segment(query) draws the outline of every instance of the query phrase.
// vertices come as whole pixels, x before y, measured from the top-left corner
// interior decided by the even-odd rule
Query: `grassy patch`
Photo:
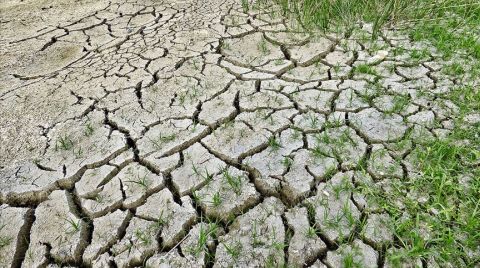
[[[476,2],[471,11],[464,11],[462,15],[462,10],[452,10],[452,16],[436,20],[431,23],[417,24],[410,31],[410,37],[415,41],[428,40],[433,43],[436,48],[447,58],[459,53],[460,52],[468,54],[477,59],[480,59],[480,45],[478,33],[479,32],[478,25],[480,25],[480,2]],[[471,33],[468,29],[474,30]]]
[[[281,8],[285,15],[292,15],[307,30],[341,31],[343,33],[357,29],[360,22],[373,23],[372,40],[385,28],[392,26],[416,42],[426,41],[435,47],[439,57],[429,50],[422,48],[402,51],[401,47],[395,48],[393,52],[402,54],[408,52],[413,63],[430,60],[432,56],[449,60],[440,73],[461,82],[445,93],[439,94],[435,97],[455,104],[458,109],[451,118],[454,122],[454,127],[446,137],[437,137],[432,140],[422,141],[408,137],[399,143],[411,141],[414,145],[410,161],[416,171],[407,177],[391,183],[396,190],[386,191],[372,184],[361,190],[367,197],[386,211],[394,220],[394,227],[397,247],[403,248],[394,259],[421,259],[429,263],[432,259],[442,267],[446,266],[459,267],[473,267],[480,262],[480,160],[480,123],[465,122],[466,117],[480,114],[480,91],[477,87],[464,85],[465,79],[478,77],[480,73],[480,2],[476,0],[311,0],[274,0]],[[411,97],[398,95],[393,100],[393,107],[385,113],[401,113],[411,102]],[[374,69],[368,65],[357,65],[354,73],[375,75]],[[319,156],[325,153],[319,148],[313,148],[312,153]]]
[[[345,31],[353,28],[360,22],[373,23],[373,36],[377,36],[382,27],[396,26],[408,29],[410,36],[413,40],[429,40],[447,57],[457,53],[459,49],[480,60],[480,44],[478,35],[480,22],[480,2],[476,0],[327,0],[274,0],[280,7],[284,14],[292,15],[299,21],[303,27],[309,30],[315,29],[330,30],[341,30]]]
[[[335,26],[352,26],[352,24],[360,22],[367,22],[374,23],[375,27],[379,29],[384,26],[407,22],[420,22],[428,21],[434,24],[442,20],[446,20],[450,22],[451,26],[459,26],[459,21],[455,25],[452,21],[452,15],[473,20],[479,20],[479,3],[475,0],[327,0],[274,0],[284,11],[298,16],[304,26],[310,27],[314,26],[324,29],[329,29]]]
[[[415,178],[410,178],[407,183],[408,191],[420,193],[428,198],[426,202],[407,202],[405,210],[409,216],[398,221],[396,226],[397,236],[409,251],[410,257],[419,257],[426,258],[433,257],[439,262],[449,262],[461,266],[465,261],[468,266],[479,260],[468,256],[468,252],[476,252],[480,243],[480,183],[480,169],[474,165],[480,160],[479,138],[470,135],[474,133],[469,129],[456,129],[451,138],[444,140],[438,139],[418,147],[413,153],[422,175]],[[458,143],[460,137],[469,138],[469,143],[465,144]],[[392,207],[391,212],[398,211],[397,208]],[[478,131],[480,126],[471,126]]]
[[[465,123],[465,117],[474,114],[480,113],[480,91],[468,86],[462,86],[440,96],[458,105],[458,114],[454,117],[455,127],[447,137],[416,143],[416,147],[411,153],[411,163],[415,171],[394,186],[395,191],[386,192],[377,185],[367,185],[360,191],[374,203],[386,210],[391,217],[395,219],[394,225],[395,235],[398,239],[397,245],[404,249],[391,258],[396,259],[422,259],[427,261],[434,260],[442,267],[450,265],[454,267],[472,267],[480,261],[479,251],[480,247],[480,193],[480,123]]]
[[[356,66],[355,70],[357,73],[364,74],[376,75],[374,76],[378,75],[373,67],[366,64],[361,64],[357,66]]]
[[[371,36],[373,40],[387,27],[394,27],[402,35],[408,35],[413,42],[427,41],[428,45],[421,45],[414,49],[409,49],[398,46],[393,49],[393,55],[409,55],[413,65],[425,61],[447,59],[449,63],[443,66],[438,75],[455,79],[458,83],[444,93],[435,94],[435,99],[455,104],[456,109],[450,117],[455,126],[445,137],[441,135],[432,139],[414,139],[407,137],[397,145],[412,143],[413,148],[407,161],[412,165],[415,172],[410,172],[408,177],[389,181],[392,191],[386,191],[374,183],[363,188],[361,192],[393,218],[396,241],[394,246],[403,248],[392,259],[422,259],[431,266],[429,262],[433,260],[441,267],[473,267],[480,262],[480,169],[480,124],[465,119],[480,114],[480,91],[477,86],[468,86],[468,79],[480,76],[480,2],[475,0],[274,0],[286,16],[292,16],[307,30],[315,30],[353,32],[363,22],[373,25]],[[395,95],[393,101],[393,105],[385,114],[402,113],[412,101],[412,97],[407,95]],[[376,75],[375,69],[370,65],[362,64],[355,67],[354,73]],[[322,147],[314,147],[312,151],[313,156],[320,157],[326,153]],[[366,38],[359,41],[365,43],[371,38],[367,34]],[[420,89],[417,97],[422,97]],[[358,170],[364,169],[359,165]]]

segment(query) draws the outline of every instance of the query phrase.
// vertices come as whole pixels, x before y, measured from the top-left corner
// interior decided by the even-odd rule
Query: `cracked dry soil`
[[[363,267],[390,266],[386,255],[396,250],[390,217],[357,189],[367,184],[378,184],[385,191],[394,191],[393,183],[416,173],[408,155],[419,138],[446,134],[455,106],[434,96],[460,81],[440,74],[442,64],[433,52],[426,59],[412,63],[407,56],[388,53],[399,46],[409,49],[430,48],[428,44],[414,43],[397,32],[385,30],[375,42],[365,41],[370,31],[368,25],[347,35],[320,35],[303,33],[294,23],[263,10],[243,10],[239,1],[230,0],[120,1],[28,1],[9,0],[1,2],[0,88],[0,267],[130,267],[135,266],[170,267],[255,267],[287,265],[291,267],[340,267],[344,256],[350,256]],[[357,67],[367,65],[375,71],[359,72]],[[398,96],[410,101],[399,109]],[[377,53],[371,46],[379,46],[383,50]],[[422,265],[418,259],[408,265]],[[401,148],[398,141],[406,141]]]

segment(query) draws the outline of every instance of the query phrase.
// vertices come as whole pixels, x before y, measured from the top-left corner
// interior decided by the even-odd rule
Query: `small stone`
[[[375,55],[367,60],[367,64],[373,65],[378,63],[384,60],[388,55],[388,51],[384,50],[379,50]]]

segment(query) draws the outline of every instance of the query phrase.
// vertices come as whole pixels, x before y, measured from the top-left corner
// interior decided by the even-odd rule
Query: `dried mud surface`
[[[243,10],[240,1],[195,0],[155,1],[8,1],[1,2],[0,84],[0,267],[50,267],[63,266],[108,267],[160,266],[164,264],[174,267],[255,267],[287,265],[291,267],[339,267],[347,257],[364,267],[391,267],[386,256],[400,247],[391,228],[391,217],[364,194],[365,185],[396,192],[396,183],[418,172],[408,156],[419,139],[446,135],[456,110],[454,104],[436,96],[462,81],[441,73],[443,64],[429,44],[412,42],[398,32],[385,30],[375,42],[368,42],[369,26],[345,35],[319,35],[302,33],[295,24],[263,10]],[[419,60],[412,60],[407,52],[416,49],[430,49],[429,57]],[[400,46],[406,54],[393,55],[392,51]],[[421,193],[403,193],[407,196],[421,197]],[[413,259],[410,267],[422,263]]]

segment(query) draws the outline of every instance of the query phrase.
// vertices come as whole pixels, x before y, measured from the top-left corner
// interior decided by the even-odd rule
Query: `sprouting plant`
[[[414,49],[410,51],[410,57],[414,60],[419,61],[417,60],[422,60],[429,57],[429,53],[427,49],[423,49],[419,50],[418,49]]]
[[[349,106],[350,105],[354,104],[353,103],[354,98],[355,94],[354,96],[354,91],[352,90],[350,90],[348,97]]]
[[[348,128],[341,132],[340,139],[339,138],[340,143],[346,143],[351,144],[355,149],[358,145],[357,141],[356,141],[352,138],[351,133]]]
[[[444,67],[442,71],[445,74],[453,76],[459,76],[465,74],[466,71],[465,70],[463,66],[459,63],[455,63],[457,62],[453,63]]]
[[[263,242],[259,239],[258,234],[257,225],[257,221],[255,218],[253,221],[252,227],[253,225],[252,236],[252,244],[254,248],[258,246],[264,245],[263,244]]]
[[[242,190],[242,177],[240,176],[234,176],[229,173],[226,169],[223,173],[223,177],[231,188],[235,193],[236,195],[240,195]]]
[[[241,4],[243,11],[243,12],[247,13],[249,10],[249,1],[247,0],[241,0]]]
[[[222,42],[221,46],[222,48],[222,49],[226,50],[230,50],[230,48],[231,48],[229,43],[227,42]]]
[[[221,125],[220,129],[225,130],[229,128],[233,128],[234,124],[234,121],[232,120],[228,120],[230,121],[227,121]]]
[[[194,122],[190,127],[190,129],[191,133],[195,133],[197,129],[198,125],[198,122]]]
[[[259,42],[257,47],[260,52],[265,55],[269,53],[270,51],[268,47],[267,41],[262,37],[261,41]]]
[[[188,92],[189,98],[192,100],[196,100],[200,94],[200,90],[198,85],[195,84],[191,86],[191,90],[189,91]]]
[[[155,139],[150,139],[150,140],[156,148],[161,148],[163,144],[170,142],[175,140],[176,136],[175,134],[172,134],[168,135],[160,135]]]
[[[401,113],[410,102],[410,99],[408,95],[395,95],[393,98],[393,103],[392,107],[388,110],[385,112],[388,114],[397,113]]]
[[[217,207],[221,205],[222,201],[222,199],[219,192],[217,192],[213,194],[212,198],[212,202],[213,206]]]
[[[125,181],[128,182],[136,184],[142,187],[145,191],[149,188],[150,184],[150,182],[148,178],[147,174],[146,174],[142,176],[139,175],[135,177],[137,177],[136,180],[129,180]]]
[[[83,151],[82,147],[79,146],[77,150],[74,149],[73,152],[76,157],[77,158],[81,158],[83,155]]]
[[[0,249],[2,249],[4,247],[8,246],[13,240],[13,238],[4,236],[0,236]],[[6,227],[6,224],[0,224],[0,231]]]
[[[192,60],[192,64],[195,70],[199,70],[200,69],[198,65],[197,59],[196,58]]]
[[[281,144],[280,143],[275,136],[271,136],[268,140],[268,146],[274,151],[276,151],[280,149],[281,148]]]
[[[340,64],[338,63],[334,65],[333,68],[333,69],[336,74],[340,72]]]
[[[302,138],[302,134],[301,130],[300,130],[297,128],[293,128],[293,132],[291,138],[293,140],[300,140]]]
[[[395,72],[396,66],[396,65],[392,63],[393,64],[386,64],[386,66],[385,66],[387,71],[391,74],[393,74]]]
[[[317,159],[322,158],[328,155],[327,153],[323,148],[325,147],[318,145],[320,144],[316,144],[312,150],[311,151],[311,155],[315,158]]]
[[[338,116],[332,116],[329,120],[325,122],[325,128],[333,128],[340,127],[342,124],[342,118]]]
[[[203,196],[202,196],[196,191],[192,191],[192,198],[195,203],[198,204],[201,202],[202,202]]]
[[[207,168],[205,168],[204,173],[203,173],[198,169],[196,165],[192,165],[192,168],[195,175],[203,179],[208,183],[209,182],[213,179],[214,174],[210,174]]]
[[[275,65],[278,66],[283,64],[284,62],[284,60],[282,59],[276,59],[274,62]]]
[[[101,204],[102,202],[103,204],[106,198],[105,195],[100,192],[94,195],[96,196],[93,197],[95,201]]]
[[[275,256],[274,254],[269,254],[266,259],[264,265],[265,268],[277,268],[286,267],[284,263],[279,263],[279,262]]]
[[[271,126],[275,125],[276,121],[273,115],[271,114],[269,114],[264,117],[263,118],[263,119],[268,121],[268,122]]]
[[[313,227],[309,226],[306,230],[305,232],[305,236],[308,238],[312,238],[316,237],[316,229]]]
[[[150,87],[151,91],[155,93],[159,91],[160,87],[159,85],[153,85]]]
[[[311,128],[317,128],[318,126],[319,121],[317,116],[316,116],[312,114],[308,114],[308,118],[309,124]]]
[[[292,165],[293,163],[293,159],[287,156],[285,156],[282,161],[282,165],[283,165],[285,169],[289,169]]]
[[[65,134],[64,136],[60,136],[60,137],[57,141],[55,146],[55,150],[61,149],[62,150],[70,150],[74,146],[73,142],[69,137],[69,136]]]
[[[184,92],[182,92],[178,94],[178,98],[179,104],[183,106],[185,103],[187,96],[188,95]]]
[[[329,229],[334,229],[338,228],[343,217],[343,215],[339,214],[332,214],[327,210],[325,210],[324,213],[324,222],[323,224]]]
[[[284,242],[282,241],[278,241],[278,239],[276,237],[276,229],[277,228],[273,227],[271,233],[271,234],[269,237],[269,239],[271,242],[269,246],[271,248],[275,251],[280,252],[284,251],[283,250],[286,246]]]
[[[311,69],[313,70],[309,73],[308,78],[310,80],[312,80],[315,75],[316,74],[318,70],[316,69]],[[318,95],[315,99],[315,102],[318,102],[320,98],[319,97]],[[320,66],[319,65],[317,62],[316,67]]]
[[[347,202],[346,201],[342,209],[343,215],[347,221],[347,222],[349,226],[353,226],[356,222],[356,220],[353,214],[349,203]]]
[[[162,214],[164,214],[164,210],[162,210],[159,216],[155,222],[155,228],[158,229],[163,226],[165,226],[168,222],[168,221],[167,217]]]
[[[277,251],[283,251],[283,250],[286,246],[284,242],[280,242],[275,240],[274,242],[273,240],[270,246],[272,248]]]
[[[273,101],[277,104],[280,105],[280,106],[284,104],[284,99],[279,96],[280,95],[276,95],[273,97]]]
[[[234,261],[237,261],[240,255],[242,248],[242,246],[240,242],[238,241],[235,242],[228,245],[224,243],[223,244],[223,245],[228,255],[230,255]]]
[[[196,245],[191,249],[195,256],[197,256],[201,253],[203,252],[208,253],[208,248],[207,244],[209,239],[212,237],[214,237],[217,231],[218,225],[212,222],[207,225],[208,226],[201,225],[200,228],[198,237]]]
[[[337,171],[337,168],[335,167],[330,167],[325,173],[324,178],[328,179],[327,180],[333,177]]]
[[[361,64],[355,67],[355,71],[358,73],[364,74],[377,75],[376,71],[373,68],[373,67],[367,64]]]
[[[141,244],[146,245],[151,245],[152,243],[152,236],[144,230],[136,229],[134,233],[136,238],[140,241]]]
[[[304,206],[307,210],[307,214],[309,219],[314,219],[315,217],[316,212],[314,211],[316,210],[315,206],[313,202],[307,201],[309,202],[304,203]]]
[[[94,131],[94,129],[91,123],[92,122],[88,122],[85,127],[85,131],[84,132],[85,136],[89,137],[93,135]]]
[[[352,253],[350,252],[347,252],[343,258],[342,263],[343,261],[343,267],[348,268],[352,268],[361,267],[361,265],[354,260],[354,257]]]
[[[0,249],[2,249],[4,247],[8,246],[13,240],[14,239],[10,237],[6,237],[2,236],[0,238]]]
[[[344,192],[349,192],[351,189],[352,188],[347,176],[343,177],[342,176],[342,181],[338,184],[332,185],[332,190],[336,199],[338,199],[340,198],[340,194]]]
[[[238,24],[237,17],[235,16],[230,16],[232,26],[233,25],[234,26],[238,26]]]
[[[68,218],[67,217],[66,221],[69,225],[70,230],[66,230],[68,231],[66,232],[70,234],[78,232],[80,229],[81,220],[75,221],[74,219]]]
[[[29,248],[25,254],[25,259],[28,260],[33,260],[34,256],[34,250],[31,248]]]

